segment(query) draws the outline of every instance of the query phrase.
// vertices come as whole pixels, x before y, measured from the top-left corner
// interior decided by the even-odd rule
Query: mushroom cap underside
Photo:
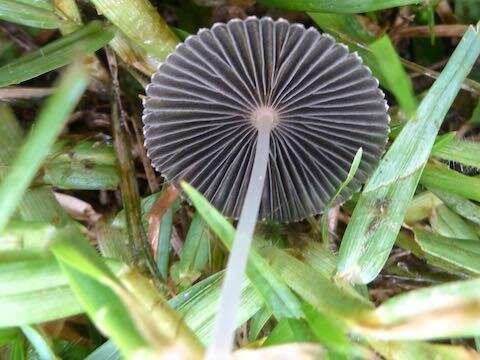
[[[269,161],[259,214],[259,218],[285,222],[294,221],[320,213],[346,178],[357,150],[361,147],[363,152],[362,160],[353,179],[340,195],[335,203],[342,203],[366,181],[376,166],[386,144],[389,118],[383,92],[378,87],[378,82],[356,53],[350,53],[345,45],[337,43],[332,37],[298,24],[291,24],[284,20],[251,17],[244,20],[235,19],[225,24],[217,23],[210,29],[203,29],[178,46],[152,77],[152,81],[147,88],[143,116],[145,140],[148,154],[155,168],[169,181],[176,184],[183,179],[196,188],[226,216],[238,218],[242,207],[254,159],[259,115],[272,120]]]

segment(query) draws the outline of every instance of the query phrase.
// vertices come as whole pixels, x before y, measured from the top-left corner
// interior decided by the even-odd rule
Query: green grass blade
[[[412,291],[390,298],[374,311],[368,319],[361,323],[358,330],[371,338],[381,340],[419,340],[470,337],[480,334],[480,309],[478,305],[480,298],[480,278],[475,280],[459,281]]]
[[[444,165],[428,163],[425,167],[420,180],[421,184],[431,189],[446,192],[468,199],[476,201],[480,201],[480,178],[463,175],[462,173],[452,170]]]
[[[311,0],[259,0],[263,5],[277,7],[288,10],[316,12],[335,13],[359,13],[368,12],[395,7],[421,3],[421,0],[317,0],[313,1]]]
[[[5,231],[0,232],[0,253],[11,252],[20,252],[26,256],[32,255],[40,256],[46,254],[51,237],[55,230],[54,226],[48,223],[16,220],[10,222],[4,230]]]
[[[324,213],[321,219],[321,228],[322,238],[324,242],[328,241],[328,214],[332,206],[335,202],[337,198],[343,190],[351,181],[355,175],[362,158],[363,150],[361,146],[357,151],[353,160],[346,178],[341,184],[332,197],[327,205],[325,206]]]
[[[272,267],[293,290],[297,293],[306,301],[323,313],[334,314],[339,317],[348,318],[360,317],[369,312],[373,307],[369,302],[352,291],[349,287],[342,288],[334,284],[329,278],[325,277],[318,271],[292,256],[277,248],[272,248],[268,256]]]
[[[163,19],[158,13],[148,0],[92,0],[92,2],[100,13],[106,17],[115,25],[135,44],[141,47],[158,61],[163,61],[175,48],[179,41]]]
[[[376,277],[385,263],[399,231],[409,203],[413,195],[429,155],[439,128],[463,81],[469,72],[480,53],[480,37],[477,29],[471,27],[465,34],[445,68],[420,105],[414,118],[407,123],[382,160],[363,191],[352,215],[341,244],[337,271],[340,278],[357,283],[368,283]]]
[[[255,287],[262,295],[265,301],[277,319],[285,317],[292,318],[301,316],[301,306],[298,300],[295,296],[272,269],[268,264],[256,251],[252,249],[249,256],[249,260],[247,268],[247,276]],[[230,249],[232,245],[235,233],[235,229],[201,194],[188,184],[183,182],[182,187],[200,214],[213,231],[222,241],[225,246]]]
[[[263,306],[252,318],[249,324],[249,328],[248,337],[249,341],[252,342],[256,340],[260,333],[260,332],[273,315],[267,306]]]
[[[0,266],[0,327],[18,326],[39,323],[79,314],[83,311],[71,290],[65,277],[54,259],[19,260],[9,261],[2,259]]]
[[[473,225],[467,222],[460,216],[444,205],[439,205],[434,211],[430,217],[430,224],[433,230],[441,235],[449,237],[470,240],[478,240],[478,236]]]
[[[50,43],[40,49],[26,55],[19,59],[0,68],[0,87],[16,84],[34,78],[47,72],[61,67],[72,62],[76,58],[84,54],[92,53],[107,44],[113,37],[113,33],[111,29],[104,26],[100,21],[95,21],[87,25],[72,33]]]
[[[372,353],[365,348],[353,342],[348,335],[348,329],[343,322],[332,316],[321,313],[311,306],[306,303],[303,308],[308,323],[314,334],[317,341],[327,348],[335,352],[343,355],[345,359],[354,358],[362,358],[367,359],[372,357]]]
[[[478,155],[480,152],[480,143],[471,141],[455,139],[451,139],[444,143],[434,147],[432,151],[432,156],[434,156],[446,160],[458,162],[466,165],[475,167],[480,169],[480,158]]]
[[[479,356],[472,349],[461,346],[434,344],[417,341],[405,341],[401,342],[395,341],[388,342],[368,341],[376,351],[386,359],[401,360],[429,360],[433,359],[452,360],[470,360]]]
[[[409,117],[414,114],[418,105],[414,92],[412,83],[401,63],[400,58],[395,49],[388,35],[385,35],[373,42],[369,46],[372,51],[374,56],[378,63],[378,68],[382,75],[383,83],[395,96],[400,106]]]
[[[42,169],[43,176],[42,181],[59,189],[100,190],[116,189],[119,183],[119,177],[115,153],[112,146],[96,142],[88,141],[81,141],[75,144],[69,142],[61,141],[56,143],[52,151]]]
[[[118,349],[112,341],[107,341],[90,354],[89,356],[84,359],[87,360],[121,360],[122,358],[120,353]]]
[[[21,327],[24,334],[32,345],[36,352],[39,358],[43,360],[54,360],[59,359],[55,354],[53,350],[51,341],[43,331],[39,327],[25,325]]]
[[[51,245],[51,249],[57,260],[79,302],[98,328],[113,340],[125,356],[131,356],[137,352],[142,351],[148,348],[148,343],[136,327],[127,307],[119,298],[115,290],[121,287],[119,281],[76,229],[68,228],[60,231],[54,243]]]
[[[171,237],[173,226],[173,212],[172,208],[168,208],[162,217],[160,227],[160,231],[158,237],[158,246],[157,250],[156,259],[157,267],[161,276],[165,281],[168,277],[168,269],[170,257],[171,243]]]
[[[0,202],[2,205],[0,208],[0,231],[4,228],[13,213],[21,200],[22,196],[35,176],[42,163],[48,154],[49,150],[83,93],[88,83],[87,75],[82,67],[72,66],[62,78],[53,96],[49,98],[44,106],[24,144],[20,149],[12,164],[12,168],[0,185]]]
[[[429,217],[436,207],[442,204],[442,200],[429,191],[425,191],[414,196],[407,210],[404,220],[404,223],[411,224]]]
[[[21,219],[61,224],[66,224],[69,220],[68,216],[55,199],[50,189],[44,187],[39,186],[26,190],[18,207],[18,214]],[[19,147],[23,141],[23,132],[12,111],[7,104],[0,104],[0,134],[4,134],[7,136],[0,136],[0,179],[3,179],[10,168],[12,160],[16,155]]]
[[[210,238],[208,228],[199,213],[196,213],[191,222],[182,250],[180,257],[180,261],[176,263],[172,266],[171,275],[174,280],[180,287],[182,289],[188,288],[194,281],[200,277],[202,271],[208,262],[209,252],[209,244]]]
[[[314,342],[315,338],[314,335],[306,322],[300,319],[293,318],[282,318],[278,323],[273,329],[270,333],[268,337],[262,345],[267,346],[267,347],[277,345],[291,343],[300,343],[305,342],[307,343]]]
[[[437,191],[433,191],[436,197],[440,199],[443,203],[458,214],[467,219],[480,226],[480,207],[472,202],[464,198],[448,193]]]
[[[15,0],[2,0],[0,4],[0,19],[3,20],[28,26],[47,29],[54,29],[60,26],[61,19],[56,15],[51,7],[39,6],[34,2],[26,2]]]
[[[72,190],[113,190],[117,189],[119,182],[119,176],[116,167],[111,166],[99,165],[92,163],[80,163],[48,162],[43,168],[43,173],[42,182],[59,189]]]
[[[480,256],[480,241],[473,241],[462,239],[458,239],[442,236],[429,232],[417,229],[415,232],[415,240],[422,250],[427,261],[433,265],[446,270],[462,271],[474,276],[480,275],[480,264],[478,260]]]
[[[221,288],[221,283],[223,279],[223,272],[217,273],[202,281],[196,284],[191,288],[173,298],[169,302],[178,312],[187,324],[195,333],[203,344],[206,346],[210,343],[213,333],[213,329],[215,317],[220,298]],[[239,309],[236,315],[235,323],[237,327],[244,323],[249,319],[261,308],[264,303],[262,298],[253,285],[246,279],[242,286],[242,290]]]

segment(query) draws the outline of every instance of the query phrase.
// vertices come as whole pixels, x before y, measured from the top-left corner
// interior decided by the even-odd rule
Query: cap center
[[[278,121],[278,114],[276,110],[270,107],[262,107],[252,112],[250,120],[251,120],[253,125],[257,128],[262,128],[264,127],[273,128],[277,125]]]

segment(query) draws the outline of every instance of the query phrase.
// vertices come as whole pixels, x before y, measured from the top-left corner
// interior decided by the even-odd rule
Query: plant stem
[[[265,121],[258,126],[258,133],[255,156],[252,170],[233,245],[229,258],[225,277],[222,288],[219,310],[215,322],[212,342],[209,347],[206,356],[206,360],[227,359],[233,347],[235,326],[234,322],[237,308],[239,304],[241,289],[245,274],[246,265],[260,206],[268,162],[271,127],[271,122]]]

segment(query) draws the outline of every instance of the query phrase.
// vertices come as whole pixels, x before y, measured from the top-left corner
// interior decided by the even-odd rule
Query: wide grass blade
[[[48,154],[49,150],[83,93],[88,83],[87,77],[84,68],[75,65],[68,70],[61,80],[54,95],[48,99],[36,121],[35,125],[14,160],[11,169],[0,185],[0,227],[0,231],[4,228],[17,206],[21,200],[22,196],[35,176],[42,163]]]
[[[453,338],[470,337],[478,335],[480,331],[480,309],[478,305],[480,298],[480,279],[475,279],[450,283],[416,290],[390,298],[379,307],[367,318],[359,324],[358,331],[369,337],[380,340],[419,340]]]
[[[26,2],[15,0],[2,0],[0,3],[0,19],[15,23],[39,28],[54,29],[60,25],[61,21],[59,17],[54,12],[50,4],[45,5],[45,3],[32,1]]]
[[[2,257],[0,265],[0,327],[18,326],[39,323],[79,314],[83,311],[71,290],[67,280],[54,259],[40,259],[14,260],[8,261]]]
[[[326,242],[328,241],[328,214],[334,203],[336,202],[337,198],[343,190],[351,181],[355,175],[363,155],[363,149],[360,147],[357,151],[353,160],[346,178],[335,192],[330,200],[326,206],[325,205],[324,213],[321,218],[321,232],[323,241]]]
[[[72,33],[52,42],[47,45],[16,60],[0,68],[0,87],[16,84],[23,82],[70,63],[76,58],[85,54],[91,53],[106,45],[113,37],[113,31],[107,26],[98,21],[94,21],[89,24]]]
[[[17,220],[15,220],[10,222],[4,230],[0,234],[0,253],[15,252],[20,252],[26,256],[39,256],[46,255],[51,237],[55,230],[54,226],[48,223]]]
[[[314,0],[260,0],[258,1],[264,5],[277,7],[288,10],[317,12],[334,13],[359,13],[368,12],[395,7],[421,3],[422,0]]]
[[[409,203],[413,195],[429,155],[439,128],[463,81],[469,72],[480,53],[480,41],[479,30],[470,26],[442,73],[420,105],[416,114],[405,126],[382,160],[363,191],[353,213],[343,238],[340,249],[338,270],[338,277],[354,283],[367,283],[373,280],[380,271],[388,257],[404,218]]]
[[[52,244],[51,249],[57,260],[79,302],[95,323],[98,328],[113,340],[125,356],[131,356],[136,353],[148,349],[149,343],[136,327],[128,308],[119,298],[115,290],[122,287],[117,279],[77,230],[73,228],[68,228],[59,232],[54,243]]]

